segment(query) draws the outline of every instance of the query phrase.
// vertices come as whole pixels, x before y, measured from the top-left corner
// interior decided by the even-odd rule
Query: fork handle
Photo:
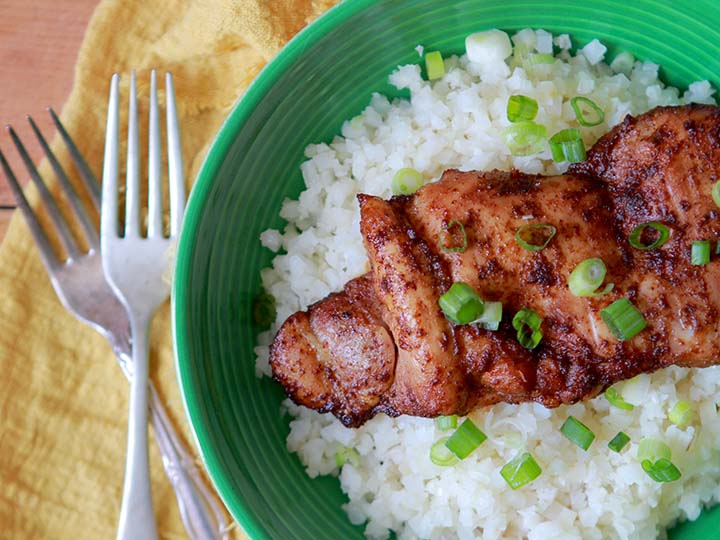
[[[132,352],[132,374],[130,388],[127,452],[126,467],[117,537],[117,540],[157,540],[157,530],[152,501],[148,457],[148,374],[149,352],[148,347],[149,317],[131,317]]]
[[[228,538],[229,523],[216,499],[206,485],[192,456],[175,429],[163,404],[151,380],[149,383],[151,419],[165,472],[175,492],[182,521],[190,540],[215,540]],[[132,359],[129,353],[130,343],[114,334],[109,334],[109,338],[121,369],[127,379],[131,381]]]
[[[156,440],[159,447],[165,472],[174,489],[182,521],[190,540],[215,540],[226,537],[225,532],[228,527],[224,514],[201,478],[194,461],[188,453],[174,430],[160,399],[151,382],[150,387],[150,411]]]

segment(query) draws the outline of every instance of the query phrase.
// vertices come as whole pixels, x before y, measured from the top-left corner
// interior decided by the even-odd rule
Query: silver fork
[[[129,100],[125,216],[124,234],[120,235],[118,215],[119,95],[119,74],[112,75],[109,99],[104,162],[100,236],[103,267],[107,279],[128,313],[132,339],[133,377],[131,381],[126,470],[117,539],[122,540],[156,540],[157,534],[151,496],[147,449],[148,381],[148,338],[150,323],[157,309],[169,296],[169,285],[163,278],[169,265],[166,253],[177,239],[185,205],[184,180],[172,76],[166,73],[166,102],[169,191],[170,235],[165,237],[162,224],[161,154],[160,131],[158,113],[156,75],[154,69],[151,74],[149,123],[147,236],[145,236],[140,218],[141,195],[138,123],[135,72],[131,75]]]
[[[123,373],[130,379],[131,368],[129,323],[125,310],[106,281],[102,267],[98,234],[93,223],[63,168],[32,119],[28,117],[31,126],[52,167],[61,189],[70,206],[72,213],[81,223],[89,248],[86,252],[81,250],[69,226],[15,131],[8,125],[8,131],[35,185],[68,257],[62,260],[53,249],[46,233],[24,195],[20,186],[4,155],[0,151],[0,165],[3,170],[35,241],[55,291],[65,308],[78,318],[102,334],[111,344]],[[154,387],[150,383],[150,403],[151,417],[165,472],[175,491],[183,522],[191,540],[206,540],[227,539],[228,524],[221,509],[202,479],[193,459],[174,429]],[[54,123],[68,150],[94,208],[100,207],[100,185],[71,138],[52,109],[48,109]]]

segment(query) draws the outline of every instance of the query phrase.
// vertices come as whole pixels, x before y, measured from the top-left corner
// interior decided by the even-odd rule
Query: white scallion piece
[[[465,41],[467,57],[471,62],[482,63],[502,61],[509,57],[512,53],[512,45],[509,37],[505,32],[498,30],[489,30],[487,31],[474,33],[468,36]]]

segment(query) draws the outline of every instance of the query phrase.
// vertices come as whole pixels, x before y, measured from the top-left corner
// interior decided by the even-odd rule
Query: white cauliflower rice
[[[469,415],[489,439],[465,459],[450,467],[435,466],[429,459],[430,447],[448,432],[440,432],[431,419],[379,415],[358,429],[348,429],[332,416],[285,403],[293,418],[287,443],[289,450],[298,454],[310,476],[336,474],[350,502],[344,507],[352,523],[364,524],[366,537],[386,540],[394,530],[398,539],[486,540],[663,539],[666,528],[680,520],[697,518],[703,507],[720,501],[720,366],[704,369],[671,368],[615,385],[635,410],[627,411],[611,406],[604,397],[551,410],[530,402],[520,405],[498,404]],[[517,93],[531,97],[540,104],[536,122],[546,125],[549,135],[568,127],[579,127],[569,100],[575,96],[588,96],[605,111],[605,123],[591,128],[580,127],[587,147],[628,114],[638,114],[657,106],[694,102],[714,103],[711,86],[706,81],[693,83],[684,94],[658,80],[658,66],[623,54],[610,65],[604,62],[606,48],[596,40],[572,55],[570,37],[525,29],[512,37],[516,55],[511,57],[508,39],[497,32],[484,51],[469,41],[470,56],[445,58],[445,76],[431,83],[422,78],[419,65],[398,66],[389,79],[399,89],[409,89],[411,98],[390,100],[376,93],[363,113],[343,124],[342,133],[329,144],[308,145],[302,171],[306,187],[297,200],[285,200],[280,215],[289,222],[283,231],[269,230],[260,235],[263,245],[277,253],[271,267],[262,272],[263,287],[277,299],[277,319],[273,327],[259,337],[257,374],[269,375],[268,346],[281,323],[294,312],[314,303],[369,269],[360,234],[357,192],[391,197],[391,180],[398,169],[411,166],[432,182],[447,168],[491,170],[515,168],[528,173],[557,174],[567,167],[553,162],[549,148],[537,155],[514,158],[503,141],[508,97]],[[682,471],[682,478],[672,483],[656,483],[643,471],[636,455],[639,441],[646,436],[660,439],[672,448],[672,462]],[[541,477],[513,492],[499,473],[503,465],[523,451],[530,452],[542,469]],[[597,438],[586,453],[562,436],[559,428],[571,414],[594,431]],[[693,403],[694,421],[684,430],[670,423],[667,413],[680,399]],[[355,448],[360,458],[339,468],[334,454],[341,447]],[[632,438],[620,454],[610,451],[606,444],[621,430]],[[556,51],[554,63],[532,65],[533,54]]]

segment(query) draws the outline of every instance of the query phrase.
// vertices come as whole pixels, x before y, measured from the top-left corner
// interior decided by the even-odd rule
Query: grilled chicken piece
[[[710,240],[713,253],[720,238],[720,209],[713,202],[711,192],[713,185],[720,177],[720,109],[714,106],[692,105],[684,107],[660,107],[636,118],[630,117],[598,141],[591,150],[586,161],[571,168],[572,172],[593,175],[606,184],[614,204],[612,218],[622,238],[627,238],[635,226],[650,221],[665,223],[671,230],[670,240],[661,249],[646,251],[629,249],[627,263],[630,274],[626,277],[627,296],[632,299],[648,319],[650,330],[642,332],[628,344],[626,361],[636,363],[641,356],[647,372],[671,364],[702,368],[720,362],[720,264],[714,260],[706,266],[690,265],[690,251],[693,240]],[[620,369],[612,378],[627,378]]]
[[[691,240],[720,238],[720,221],[709,191],[720,174],[720,113],[713,107],[659,108],[637,118],[629,118],[595,144],[586,161],[573,167],[566,176],[542,177],[496,171],[491,173],[447,171],[439,182],[424,187],[414,195],[385,200],[360,194],[361,228],[371,264],[372,272],[348,283],[344,290],[287,319],[271,347],[271,365],[275,376],[295,402],[324,412],[331,411],[347,426],[358,426],[378,412],[424,416],[464,414],[484,404],[533,400],[550,407],[591,397],[616,381],[673,364],[704,367],[720,359],[720,268],[715,262],[699,268],[688,261]],[[505,316],[498,332],[449,322],[438,308],[438,299],[456,280],[471,284],[486,301],[502,300]],[[590,257],[601,257],[608,268],[606,281],[616,283],[612,293],[601,297],[577,298],[568,291],[567,278],[578,263]],[[622,296],[630,299],[644,314],[649,326],[630,341],[619,342],[600,319],[600,310]],[[673,230],[669,242],[655,251],[639,251],[628,246],[627,237],[635,225],[653,220],[667,224]],[[525,306],[543,316],[541,344],[531,351],[520,346],[510,322],[513,314]],[[526,251],[514,240],[515,231],[529,223],[547,223],[557,227],[557,235],[543,251]],[[463,253],[443,252],[438,239],[453,219],[463,223],[468,247]]]
[[[332,295],[310,307],[308,311],[295,313],[283,324],[272,345],[272,361],[275,378],[282,384],[286,392],[295,402],[323,412],[332,411],[345,425],[357,425],[368,418],[392,385],[395,366],[395,344],[382,316],[381,306],[377,300],[369,273],[350,281],[341,292]]]

